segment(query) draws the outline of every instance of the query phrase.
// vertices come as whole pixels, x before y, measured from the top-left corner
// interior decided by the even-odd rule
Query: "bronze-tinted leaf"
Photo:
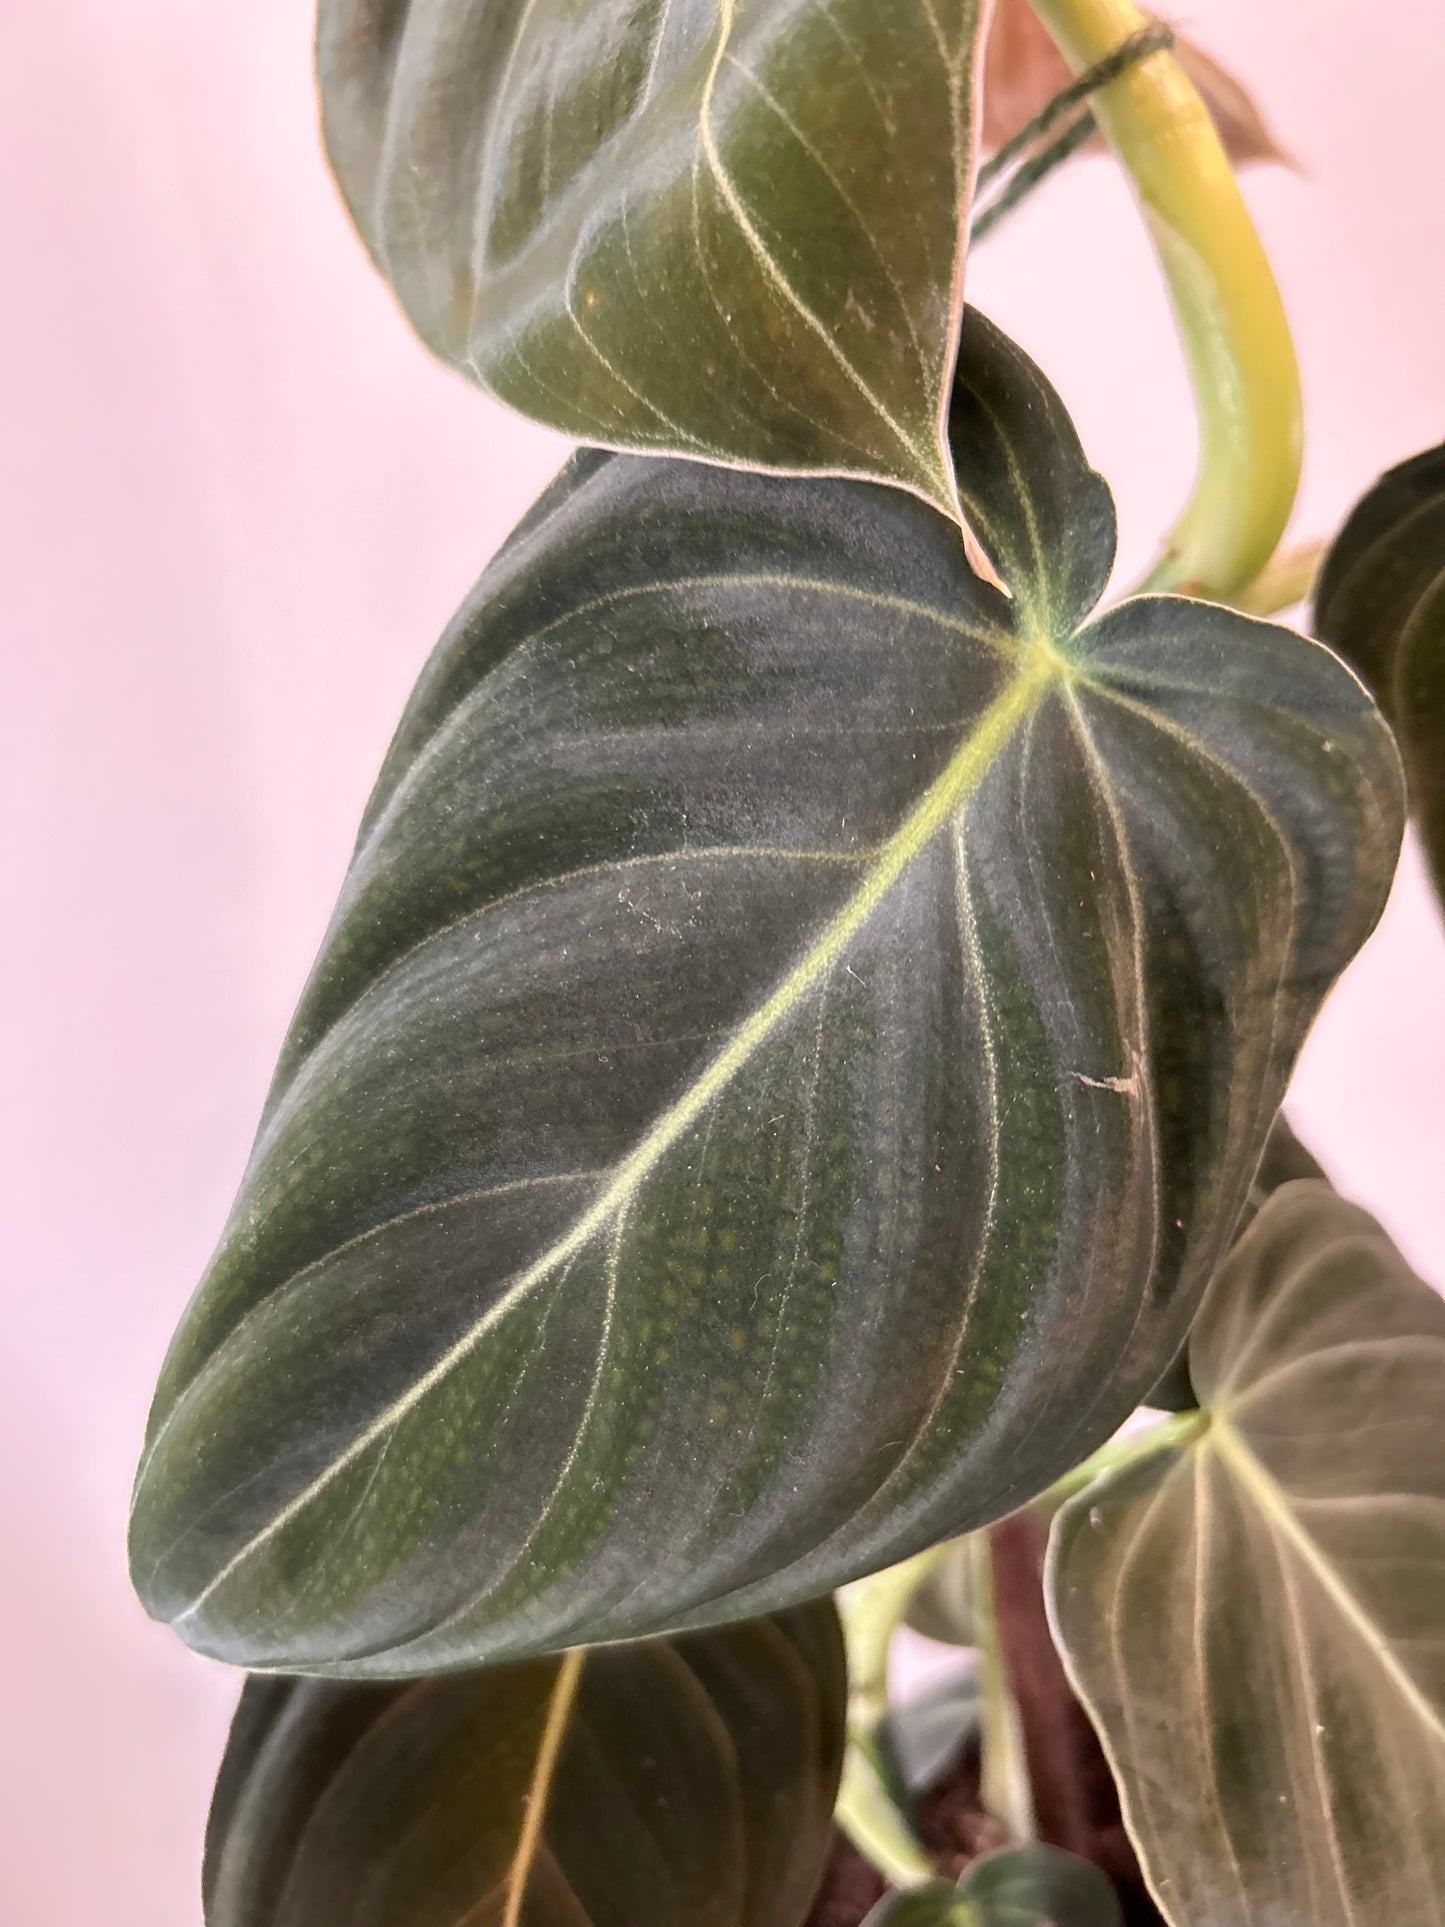
[[[1444,443],[1388,471],[1356,506],[1327,555],[1315,590],[1315,631],[1358,670],[1375,694],[1397,734],[1406,765],[1412,807],[1417,817],[1438,890],[1445,897],[1445,447]]]
[[[1095,1484],[1063,1508],[1054,1528],[1049,1581],[1056,1634],[1116,1769],[1128,1822],[1158,1901],[1176,1927],[1227,1921],[1231,1927],[1437,1927],[1445,1877],[1445,1303],[1409,1270],[1375,1222],[1317,1181],[1287,1183],[1269,1199],[1210,1287],[1190,1338],[1191,1373],[1205,1411],[1191,1440],[1174,1442]]]
[[[203,1887],[209,1927],[554,1927],[795,1927],[810,1907],[828,1846],[843,1743],[845,1685],[841,1637],[830,1601],[717,1631],[393,1686],[253,1678],[245,1687],[213,1801]]]
[[[976,520],[1013,597],[971,575],[951,525],[902,491],[595,454],[580,456],[505,547],[426,669],[386,761],[332,925],[291,1031],[235,1212],[163,1370],[135,1500],[132,1569],[146,1605],[204,1651],[258,1668],[396,1676],[744,1617],[821,1591],[1017,1507],[1103,1443],[1173,1356],[1238,1216],[1299,1043],[1330,983],[1376,921],[1394,864],[1402,809],[1395,746],[1359,681],[1316,643],[1212,604],[1150,595],[1090,616],[1113,559],[1113,508],[1048,384],[1011,343],[972,318],[952,417]]]
[[[983,86],[981,144],[985,151],[994,151],[1013,139],[1074,77],[1028,0],[997,0],[986,46]]]
[[[423,338],[444,358],[520,411],[587,442],[795,472],[858,474],[901,484],[957,514],[944,417],[960,322],[963,254],[973,163],[972,99],[980,0],[327,0],[324,0],[317,47],[326,139],[338,180],[363,237]]]
[[[1183,36],[1176,35],[1174,54],[1206,104],[1228,156],[1238,166],[1259,163],[1298,167],[1294,156],[1279,143],[1255,99],[1240,81],[1204,50]]]
[[[1072,78],[1071,72],[1028,0],[998,0],[987,46],[984,80],[982,143],[985,150],[996,150],[1021,131]],[[1233,75],[1183,35],[1175,33],[1173,54],[1205,101],[1230,159],[1237,165],[1265,162],[1295,165],[1291,156],[1278,144],[1253,97]],[[1096,134],[1092,146],[1103,145]]]

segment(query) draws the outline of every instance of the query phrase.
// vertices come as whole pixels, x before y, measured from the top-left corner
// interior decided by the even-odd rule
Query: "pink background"
[[[358,812],[409,684],[445,618],[563,451],[432,364],[410,337],[347,227],[318,152],[303,0],[49,0],[10,11],[0,72],[0,552],[5,610],[4,878],[5,1251],[0,1473],[5,1485],[0,1738],[0,1917],[18,1927],[178,1927],[198,1921],[197,1867],[203,1818],[236,1682],[145,1621],[124,1580],[122,1520],[154,1369],[227,1208],[278,1042],[339,882]],[[1254,174],[1248,186],[1296,322],[1312,414],[1300,533],[1325,533],[1378,469],[1445,433],[1445,256],[1439,140],[1445,40],[1437,1],[1200,0],[1194,32],[1255,88],[1306,172]],[[1146,241],[1109,164],[1076,167],[975,261],[970,293],[1045,362],[1121,498],[1126,566],[1137,567],[1183,497],[1193,464],[1189,404]],[[1445,1133],[1445,943],[1413,857],[1384,924],[1320,1023],[1298,1080],[1297,1119],[1343,1184],[1378,1210],[1421,1267],[1445,1275],[1439,1204]]]

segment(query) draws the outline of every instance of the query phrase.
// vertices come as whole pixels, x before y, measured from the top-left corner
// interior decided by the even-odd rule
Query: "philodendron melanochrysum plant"
[[[286,1042],[235,1209],[163,1367],[135,1489],[131,1567],[144,1604],[200,1651],[250,1670],[213,1803],[203,1882],[208,1927],[846,1927],[1121,1927],[1431,1927],[1445,1882],[1445,1307],[1291,1136],[1279,1110],[1310,1022],[1383,909],[1410,795],[1438,866],[1445,725],[1445,465],[1437,449],[1387,476],[1354,514],[1320,573],[1313,639],[1264,618],[1300,600],[1309,563],[1275,554],[1298,478],[1298,382],[1281,304],[1225,153],[1273,151],[1235,84],[1126,1],[787,0],[321,0],[319,55],[326,137],[340,186],[373,257],[429,345],[503,401],[586,442],[485,571],[422,674],[384,763],[337,908]],[[1141,592],[1110,597],[1115,509],[1044,373],[961,297],[966,247],[1097,129],[1122,156],[1149,211],[1201,404],[1200,480]],[[905,1620],[971,1656],[920,1700],[893,1702],[887,1654]]]

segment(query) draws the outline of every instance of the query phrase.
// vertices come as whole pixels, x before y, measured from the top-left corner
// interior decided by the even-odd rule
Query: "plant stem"
[[[1087,113],[1088,95],[1120,76],[1127,68],[1150,54],[1173,46],[1173,30],[1159,23],[1132,37],[1058,91],[1033,118],[1000,146],[977,170],[976,189],[981,192],[1022,158],[1030,154],[1061,118],[1077,108]]]
[[[937,1877],[937,1868],[892,1798],[874,1762],[862,1748],[850,1741],[845,1757],[834,1820],[869,1863],[894,1887],[907,1888],[921,1885]]]
[[[1004,1825],[1012,1842],[1027,1843],[1035,1837],[1035,1817],[1020,1714],[1009,1684],[996,1615],[992,1549],[987,1531],[980,1531],[967,1540],[972,1565],[971,1584],[979,1659],[982,1792],[983,1806]]]
[[[1155,1424],[1110,1441],[1054,1484],[1045,1496],[1051,1506],[1056,1507],[1085,1489],[1104,1473],[1111,1472],[1163,1451],[1187,1445],[1208,1430],[1210,1419],[1206,1410],[1192,1410],[1173,1414]]]
[[[848,1741],[835,1818],[859,1850],[894,1886],[913,1887],[936,1876],[934,1863],[918,1840],[888,1778],[882,1737],[889,1707],[887,1668],[891,1641],[914,1593],[944,1556],[948,1546],[940,1545],[847,1587],[838,1599],[844,1630],[849,1669]]]
[[[1247,613],[1265,617],[1294,607],[1308,598],[1321,565],[1327,545],[1321,540],[1280,548],[1255,579],[1232,599],[1235,607]]]
[[[1303,410],[1296,357],[1277,284],[1206,106],[1172,55],[1162,51],[1131,68],[1093,97],[1094,116],[1134,181],[1166,276],[1192,376],[1200,425],[1200,466],[1191,500],[1143,588],[1181,590],[1225,600],[1254,580],[1269,560],[1288,520],[1299,481]],[[1032,0],[1037,14],[1074,70],[1087,68],[1151,22],[1133,0]]]
[[[1053,172],[1068,161],[1098,130],[1088,103],[1088,96],[1152,53],[1173,45],[1173,30],[1160,23],[1132,37],[1053,96],[1043,109],[980,166],[976,180],[976,199],[969,244],[978,243]],[[1044,142],[1056,124],[1072,113],[1073,117],[1054,139]],[[986,194],[999,179],[1003,183],[990,201]]]
[[[887,1667],[892,1638],[918,1588],[942,1560],[948,1548],[946,1542],[852,1584],[839,1595],[838,1604],[845,1635],[849,1677],[848,1715],[850,1732],[872,1735],[887,1715],[889,1705]]]
[[[847,1647],[849,1675],[848,1742],[835,1819],[857,1848],[895,1887],[915,1887],[937,1877],[937,1868],[915,1833],[895,1778],[885,1739],[889,1705],[887,1668],[892,1639],[915,1593],[944,1558],[961,1545],[967,1548],[979,1665],[983,1804],[1019,1843],[1035,1838],[1035,1822],[1031,1781],[1019,1709],[1011,1688],[995,1610],[993,1556],[989,1532],[983,1529],[958,1541],[943,1543],[845,1588],[837,1599]],[[1210,1424],[1207,1412],[1193,1411],[1170,1416],[1146,1429],[1108,1443],[1052,1487],[1046,1497],[1056,1504],[1084,1489],[1101,1474],[1198,1437]]]

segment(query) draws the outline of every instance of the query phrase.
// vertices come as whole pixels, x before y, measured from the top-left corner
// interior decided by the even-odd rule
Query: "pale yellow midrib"
[[[568,1262],[633,1198],[640,1183],[840,956],[903,872],[976,789],[1015,730],[1049,685],[1072,671],[1048,642],[1039,641],[1024,651],[1014,675],[981,716],[976,727],[899,828],[878,849],[861,886],[806,954],[681,1098],[657,1122],[618,1167],[610,1183],[566,1235],[535,1260],[402,1396],[394,1401],[294,1498],[233,1554],[195,1598],[171,1623],[178,1626],[191,1618],[250,1556],[279,1533],[351,1464],[422,1402],[541,1281]]]
[[[519,1927],[528,1883],[542,1838],[550,1793],[587,1651],[577,1647],[563,1654],[549,1698],[548,1709],[528,1792],[523,1823],[508,1875],[501,1927]]]
[[[1324,1551],[1296,1518],[1285,1490],[1255,1455],[1230,1422],[1226,1411],[1216,1409],[1199,1449],[1216,1451],[1233,1478],[1247,1493],[1269,1526],[1286,1544],[1315,1579],[1413,1713],[1438,1744],[1445,1745],[1445,1720],[1425,1697]]]

